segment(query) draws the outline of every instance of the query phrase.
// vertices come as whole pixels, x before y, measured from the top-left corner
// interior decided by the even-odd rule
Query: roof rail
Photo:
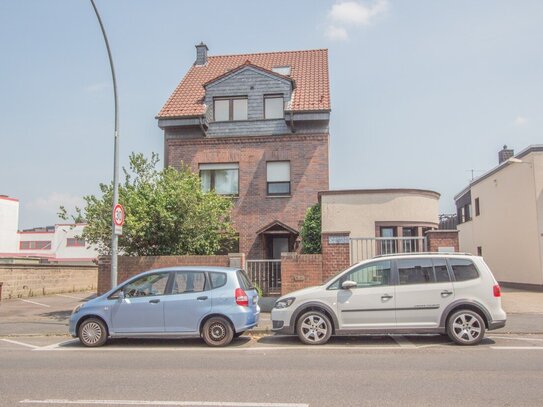
[[[450,255],[455,255],[472,256],[472,254],[471,253],[463,252],[411,252],[407,253],[396,253],[380,255],[374,256],[373,258],[391,257],[404,256],[426,255],[435,255],[433,256],[445,255],[449,256]]]

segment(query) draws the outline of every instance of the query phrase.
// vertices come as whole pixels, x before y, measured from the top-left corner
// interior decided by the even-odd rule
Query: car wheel
[[[96,318],[89,318],[82,322],[79,328],[78,332],[78,336],[80,341],[84,346],[91,347],[97,347],[101,346],[105,344],[107,340],[107,329],[104,323],[100,319]]]
[[[240,331],[242,332],[237,332],[234,334],[234,338],[237,338],[241,336],[244,332],[245,331]]]
[[[485,324],[483,318],[476,312],[469,310],[460,310],[450,316],[447,323],[447,333],[451,340],[460,345],[475,345],[481,342],[485,333]]]
[[[234,336],[234,332],[229,322],[225,318],[219,317],[213,317],[206,321],[204,325],[202,333],[203,338],[207,345],[216,347],[225,346],[229,344],[232,340]]]
[[[332,326],[330,320],[324,313],[317,311],[310,311],[303,314],[298,320],[296,327],[297,334],[299,338],[303,343],[311,345],[321,345],[326,343],[332,335]]]

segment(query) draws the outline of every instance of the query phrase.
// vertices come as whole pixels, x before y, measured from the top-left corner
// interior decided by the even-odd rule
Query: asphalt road
[[[541,406],[543,398],[543,335],[495,335],[491,334],[482,345],[467,348],[453,345],[446,338],[438,336],[389,337],[381,336],[333,339],[329,345],[318,347],[303,346],[293,337],[241,337],[229,348],[210,349],[197,340],[117,340],[100,349],[85,349],[74,340],[55,337],[0,338],[0,393],[2,406],[141,405],[166,406],[249,406],[288,407],[301,406],[428,405],[455,405]]]

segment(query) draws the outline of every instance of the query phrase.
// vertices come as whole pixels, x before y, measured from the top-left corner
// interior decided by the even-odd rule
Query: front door
[[[111,316],[113,331],[115,333],[157,333],[164,332],[164,301],[167,284],[170,274],[169,272],[149,274],[125,285],[122,289],[125,297],[122,301],[115,302],[111,310]]]
[[[439,326],[441,316],[444,310],[454,299],[454,288],[450,278],[445,258],[420,258],[418,259],[401,259],[396,261],[400,284],[396,286],[396,315],[398,328],[434,328]]]
[[[273,237],[272,240],[272,259],[281,259],[281,253],[285,252],[289,252],[289,238],[287,237]]]
[[[360,266],[352,270],[340,279],[337,294],[337,306],[341,329],[396,328],[395,309],[395,288],[392,281],[391,261],[385,261],[378,261]],[[345,281],[353,281],[357,283],[357,287],[349,289],[342,289],[341,284]]]

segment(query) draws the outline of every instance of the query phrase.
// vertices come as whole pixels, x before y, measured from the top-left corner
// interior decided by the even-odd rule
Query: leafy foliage
[[[302,240],[302,253],[307,254],[318,254],[322,252],[321,243],[321,207],[320,203],[318,203],[308,209],[301,228],[300,233]]]
[[[230,214],[233,203],[231,199],[218,195],[214,192],[202,192],[199,176],[191,172],[189,168],[184,166],[180,171],[170,167],[158,171],[156,167],[159,159],[157,154],[153,153],[150,161],[141,154],[132,153],[130,157],[130,172],[123,168],[125,179],[124,184],[119,185],[119,203],[123,205],[126,216],[123,233],[118,242],[120,252],[126,255],[206,255],[215,254],[233,244],[236,235],[231,223]],[[76,208],[77,214],[71,218],[85,219],[87,223],[83,236],[87,242],[96,245],[100,254],[108,254],[110,250],[112,227],[113,184],[100,184],[101,196],[89,195],[84,197],[85,202],[84,215]],[[62,206],[59,215],[67,217],[66,211]]]

